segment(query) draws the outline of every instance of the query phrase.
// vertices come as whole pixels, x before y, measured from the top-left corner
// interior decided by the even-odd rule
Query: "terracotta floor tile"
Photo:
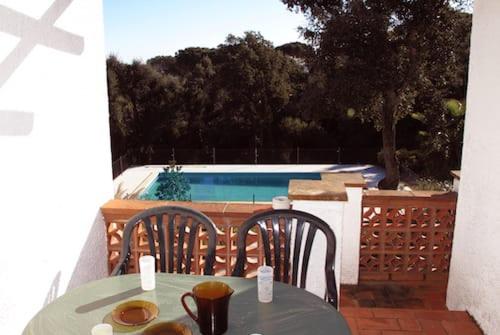
[[[341,300],[340,305],[344,307],[358,307],[358,304],[356,300],[350,298],[346,298],[342,297]]]
[[[454,316],[455,320],[460,321],[471,321],[472,323],[472,319],[467,312],[463,311],[450,311],[450,313]]]
[[[382,335],[382,331],[376,330],[360,330],[359,333],[359,335]]]
[[[375,301],[370,299],[365,299],[367,300],[360,300],[358,301],[358,305],[361,307],[365,307],[367,308],[372,307],[372,308],[376,307],[376,305]]]
[[[345,317],[346,320],[349,326],[349,327],[353,333],[357,331],[358,327],[357,326],[356,319],[352,317]]]
[[[402,295],[398,293],[395,293],[391,290],[387,288],[390,286],[385,285],[377,288],[372,291],[373,293],[374,299],[386,300],[389,299],[396,298],[401,296],[405,296],[406,297],[408,295],[404,294]],[[395,288],[399,287],[395,285],[394,288]]]
[[[419,320],[435,320],[444,321],[442,320],[454,321],[455,319],[454,315],[452,314],[448,311],[428,310],[430,311],[414,311],[415,318]]]
[[[446,331],[439,320],[418,320],[419,324],[421,325],[422,329],[426,335],[448,335]]]
[[[416,331],[384,331],[383,330],[382,335],[427,335],[427,334],[422,332]]]
[[[404,299],[395,299],[393,300],[393,304],[395,308],[399,308],[418,309],[423,309],[427,307],[426,305],[426,301],[421,300],[423,299],[411,298],[408,298]],[[432,309],[434,308],[430,308],[428,309]]]
[[[406,319],[410,319],[414,318],[414,316],[412,312],[408,310],[401,309],[387,308],[376,308],[372,309],[372,311],[374,318],[391,318]]]
[[[407,296],[411,293],[412,289],[413,288],[409,286],[397,285],[392,285],[388,284],[390,285],[384,285],[383,287],[383,291],[387,293],[388,295],[396,297],[397,296]]]
[[[481,331],[470,316],[465,312],[448,311],[445,302],[446,286],[440,285],[417,283],[407,284],[387,282],[372,284],[363,283],[358,286],[341,287],[341,294],[345,295],[341,302],[341,313],[345,316],[353,330],[352,335],[482,335]]]
[[[402,330],[413,331],[420,331],[421,329],[421,327],[417,320],[408,318],[410,319],[398,319],[399,324]]]
[[[396,319],[378,318],[357,318],[357,325],[359,330],[400,330],[399,324]]]
[[[446,284],[433,282],[429,283],[389,282],[375,282],[369,283],[365,282],[358,285],[341,285],[341,296],[345,299],[341,299],[341,306],[353,306],[365,307],[417,309],[441,310],[446,309]]]
[[[423,304],[422,308],[433,310],[446,310],[447,308],[444,299],[440,299],[436,300],[432,299],[425,299],[423,302],[424,306]]]
[[[369,300],[373,300],[375,299],[375,295],[373,291],[358,291],[360,292],[355,292],[353,295],[354,298],[360,300],[364,300],[368,299]]]
[[[382,308],[394,308],[403,307],[405,306],[400,306],[396,307],[393,300],[387,299],[377,299],[379,300],[375,300],[375,307]]]
[[[369,318],[373,317],[372,309],[366,308],[359,308],[345,307],[341,307],[340,311],[342,315],[352,317],[362,317]]]
[[[452,322],[448,321],[442,321],[443,328],[448,332],[448,335],[482,335],[482,331],[474,324],[472,320],[468,321],[456,321]]]

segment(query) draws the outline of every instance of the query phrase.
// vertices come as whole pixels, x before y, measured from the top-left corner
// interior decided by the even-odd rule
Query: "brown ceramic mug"
[[[199,284],[193,287],[192,292],[188,292],[182,295],[181,300],[183,307],[191,318],[198,323],[200,331],[203,335],[220,335],[226,332],[228,325],[228,310],[230,298],[234,291],[234,290],[224,283],[216,281],[207,281]],[[188,296],[194,299],[198,311],[198,315],[194,314],[187,305],[185,300]]]

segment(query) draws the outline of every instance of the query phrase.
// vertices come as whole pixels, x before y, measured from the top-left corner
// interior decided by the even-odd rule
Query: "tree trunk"
[[[398,104],[396,93],[392,90],[384,93],[383,124],[382,132],[383,146],[383,153],[386,175],[384,179],[380,181],[378,185],[380,189],[397,189],[400,180],[399,165],[396,155],[396,142],[395,115]]]

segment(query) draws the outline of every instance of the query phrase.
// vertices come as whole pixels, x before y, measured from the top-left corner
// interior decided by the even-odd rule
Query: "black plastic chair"
[[[307,271],[313,242],[317,231],[321,231],[326,236],[326,253],[325,268],[326,289],[325,300],[337,308],[338,303],[336,282],[334,270],[335,264],[336,239],[334,233],[327,223],[315,216],[304,212],[293,210],[271,210],[253,216],[243,223],[238,233],[238,252],[236,264],[232,276],[244,277],[245,273],[245,266],[247,259],[246,251],[247,245],[247,236],[250,230],[255,227],[259,229],[264,250],[265,264],[274,267],[274,280],[305,288],[306,284]],[[293,226],[295,227],[295,233],[293,251],[293,255],[291,255],[292,234]],[[301,260],[302,237],[307,234],[302,257]],[[273,252],[271,252],[270,232],[272,232],[272,246]],[[301,266],[300,280],[298,271],[300,262]],[[282,249],[284,254],[282,257]]]
[[[144,224],[147,233],[147,237],[150,254],[156,257],[159,255],[159,271],[173,273],[183,273],[190,274],[194,248],[198,233],[199,228],[205,229],[208,236],[208,244],[205,257],[204,275],[212,275],[215,260],[216,242],[216,234],[215,225],[211,219],[202,213],[189,208],[174,206],[164,206],[149,209],[139,213],[130,219],[124,228],[120,258],[111,275],[114,276],[127,273],[130,256],[130,241],[133,230],[140,224]],[[185,237],[188,227],[189,231],[186,251],[184,249]],[[175,254],[174,245],[177,237],[177,250]],[[174,265],[174,255],[177,259]]]

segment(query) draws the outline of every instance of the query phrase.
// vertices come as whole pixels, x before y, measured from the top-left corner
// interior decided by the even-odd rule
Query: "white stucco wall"
[[[295,200],[291,203],[293,209],[310,213],[322,219],[331,227],[335,234],[337,244],[336,248],[335,269],[335,274],[337,281],[338,292],[340,292],[340,284],[357,284],[359,277],[359,260],[360,244],[362,187],[346,187],[348,201],[315,201]],[[323,297],[325,286],[324,277],[316,275],[324,272],[325,251],[326,241],[322,234],[318,233],[311,251],[311,258],[309,266],[306,289],[320,297]]]
[[[342,266],[341,262],[342,252],[342,220],[344,213],[345,202],[331,201],[316,201],[294,200],[292,204],[292,209],[303,211],[314,215],[325,221],[331,227],[335,234],[337,244],[335,262],[335,276],[337,280],[337,288],[339,294],[340,292],[340,286],[341,270]],[[324,273],[326,246],[326,239],[319,231],[316,235],[311,251],[311,255],[307,274],[306,289],[310,292],[322,298],[324,297],[325,289],[326,285],[324,276],[318,276],[319,273]],[[302,243],[305,244],[305,236]]]
[[[26,323],[44,305],[70,288],[106,275],[106,249],[104,227],[99,210],[100,205],[113,196],[103,33],[102,4],[100,0],[0,0],[0,199],[2,235],[0,246],[0,334],[20,334]]]
[[[500,27],[500,0],[476,0],[474,12],[466,122],[456,225],[447,300],[448,308],[459,310],[467,310],[478,322],[487,334],[500,334],[500,253],[498,249],[500,242],[500,217],[498,207],[500,203],[500,180],[499,176],[500,156],[500,106],[499,102],[500,84],[500,45],[499,41]]]
[[[348,198],[348,202],[345,203],[343,219],[342,252],[342,256],[341,283],[354,285],[358,283],[359,277],[359,265],[360,243],[362,208],[362,201],[363,187],[346,187]]]

